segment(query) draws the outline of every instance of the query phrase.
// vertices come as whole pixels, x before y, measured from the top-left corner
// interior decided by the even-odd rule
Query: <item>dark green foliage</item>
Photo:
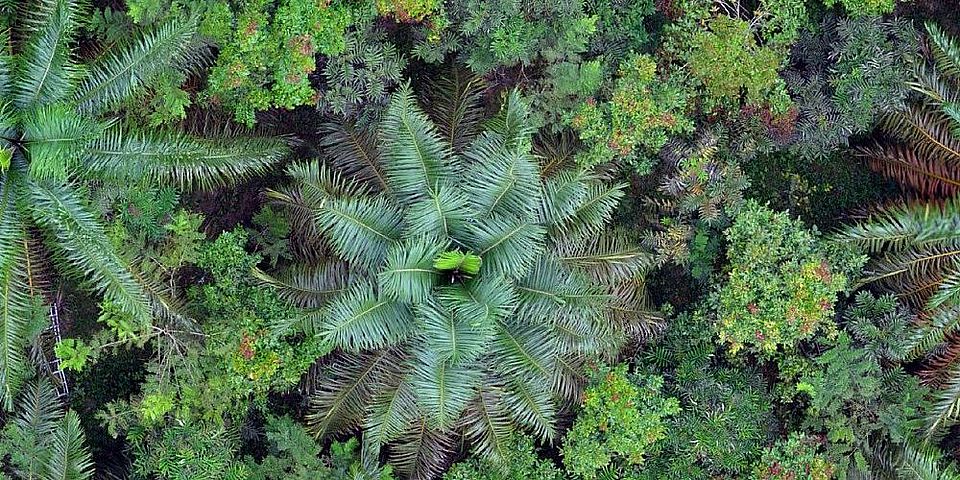
[[[479,457],[472,457],[467,460],[454,464],[444,476],[444,480],[528,480],[532,479],[541,480],[561,480],[566,478],[560,469],[549,460],[539,457],[531,438],[523,435],[516,435],[509,441],[505,456],[495,461]]]
[[[799,434],[792,434],[788,439],[779,441],[771,448],[765,451],[754,470],[753,478],[760,480],[828,480],[834,477],[835,467],[818,451],[821,443],[818,439]]]
[[[203,478],[219,478],[225,480],[241,480],[247,478],[245,466],[234,458],[238,443],[236,437],[222,427],[204,426],[198,423],[188,423],[180,425],[171,425],[160,430],[147,430],[136,428],[129,431],[127,436],[135,459],[132,466],[134,473],[140,478],[156,478],[160,480],[195,480]]]

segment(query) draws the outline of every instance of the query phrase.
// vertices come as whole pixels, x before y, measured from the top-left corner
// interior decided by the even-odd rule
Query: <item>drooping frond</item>
[[[508,380],[504,393],[504,403],[516,423],[520,426],[528,429],[534,433],[541,441],[551,443],[556,437],[556,419],[557,415],[555,399],[551,391],[550,384],[542,381],[539,377],[527,378],[514,376]]]
[[[320,132],[322,139],[320,145],[326,157],[344,174],[356,180],[367,183],[377,190],[383,190],[388,188],[388,183],[380,155],[376,145],[376,135],[374,129],[365,129],[348,120],[327,123],[322,126]]]
[[[483,262],[482,271],[483,275],[502,275],[512,278],[520,278],[537,258],[544,247],[545,231],[541,226],[521,220],[497,217],[492,217],[470,224],[464,239],[468,246],[481,257]]]
[[[317,265],[295,265],[285,269],[275,275],[271,275],[258,269],[254,269],[252,273],[256,280],[275,289],[281,298],[301,308],[318,308],[326,303],[332,296],[337,295],[345,291],[350,283],[350,273],[346,262],[335,260],[329,260]]]
[[[624,195],[625,185],[621,184],[609,186],[597,180],[587,185],[586,193],[568,217],[561,223],[552,228],[556,233],[553,237],[582,238],[599,234],[609,222],[615,209]]]
[[[475,448],[478,453],[492,459],[502,459],[509,454],[510,439],[514,432],[513,422],[503,400],[503,386],[490,379],[482,382],[477,395],[469,404],[462,420],[463,427],[466,438]]]
[[[491,325],[474,324],[472,319],[458,314],[437,301],[430,301],[419,306],[417,313],[421,324],[421,332],[431,353],[437,356],[440,361],[449,362],[451,366],[467,365],[477,359],[487,351],[493,330]]]
[[[398,343],[414,328],[413,314],[407,305],[384,297],[377,297],[370,285],[365,282],[357,282],[348,291],[332,300],[316,317],[316,325],[312,328],[317,334],[331,342],[334,346],[350,352],[381,348]]]
[[[320,387],[311,395],[311,411],[306,420],[318,439],[330,434],[349,431],[363,422],[367,406],[375,393],[379,390],[382,377],[398,364],[402,363],[393,349],[384,349],[374,352],[337,355],[326,370],[326,374],[322,375],[314,384]]]
[[[540,203],[541,193],[538,167],[530,154],[526,151],[507,148],[503,140],[496,136],[485,133],[476,139],[464,153],[464,157],[468,159],[469,167],[466,177],[470,179],[463,187],[475,211],[482,216],[515,216],[525,219],[531,219]]]
[[[588,178],[586,172],[579,170],[562,170],[544,182],[542,199],[538,214],[539,221],[552,230],[562,226],[576,211],[583,202],[587,194],[587,182]]]
[[[529,120],[529,113],[527,105],[522,99],[519,91],[515,89],[508,94],[499,114],[487,123],[487,127],[493,132],[501,136],[507,149],[515,151],[527,151],[531,148],[532,136],[535,131],[533,124]]]
[[[18,197],[23,194],[22,173],[19,168],[15,167],[0,176],[0,400],[5,410],[12,410],[14,399],[18,391],[26,372],[26,363],[25,352],[27,340],[25,331],[31,311],[28,285],[30,281],[26,258],[26,238],[23,222],[18,209]]]
[[[155,29],[139,36],[129,43],[98,58],[94,64],[89,67],[88,75],[80,82],[74,95],[74,100],[81,111],[92,114],[98,114],[117,106],[145,87],[155,76],[171,67],[185,71],[199,63],[199,59],[194,52],[200,50],[191,41],[196,32],[195,20],[183,21],[178,19],[163,23]]]
[[[416,395],[407,377],[394,386],[382,390],[373,401],[368,409],[364,423],[363,433],[364,441],[369,442],[379,448],[399,438],[406,432],[409,425],[422,415],[417,404]]]
[[[495,339],[491,349],[497,361],[495,366],[498,371],[508,378],[535,379],[540,382],[547,383],[554,368],[554,360],[557,349],[556,340],[550,329],[543,325],[534,325],[508,320],[497,323]]]
[[[174,184],[185,189],[215,189],[232,184],[262,173],[288,153],[288,149],[284,143],[273,139],[240,137],[213,139],[203,139],[176,132],[155,132],[137,131],[116,127],[99,137],[86,151],[86,170],[84,175],[92,179],[105,179],[120,183],[145,179],[161,185]]]
[[[905,445],[900,459],[897,471],[901,479],[908,480],[959,480],[960,476],[952,466],[944,468],[940,466],[941,458],[941,454],[929,448],[920,448],[909,445]]]
[[[393,95],[384,120],[381,125],[381,149],[384,166],[392,193],[402,202],[409,203],[429,196],[452,172],[450,168],[451,154],[436,128],[418,106],[411,90],[408,85]]]
[[[897,204],[885,208],[865,221],[847,228],[839,235],[839,239],[856,244],[872,252],[880,252],[890,250],[904,250],[909,248],[940,244],[945,241],[960,240],[960,201],[948,200],[941,204],[927,203],[919,205]]]
[[[491,326],[497,321],[505,318],[513,312],[516,307],[517,294],[513,284],[503,277],[493,276],[485,276],[460,284],[454,284],[438,290],[437,296],[445,306],[463,318],[469,319],[474,328],[485,328]]]
[[[941,159],[941,161],[955,164],[960,163],[960,139],[953,135],[953,130],[956,125],[953,119],[936,109],[920,105],[914,105],[904,111],[898,111],[884,117],[881,123],[882,128],[891,135],[910,144],[917,156],[924,158]]]
[[[18,68],[13,87],[13,101],[19,107],[23,108],[33,105],[50,105],[66,98],[70,93],[73,80],[78,76],[78,67],[71,62],[71,43],[78,28],[82,2],[78,0],[42,0],[35,2],[34,8],[27,10],[22,24],[30,34],[18,54]]]
[[[380,264],[389,250],[402,235],[402,212],[394,204],[384,197],[357,197],[341,199],[331,198],[323,201],[319,210],[315,211],[317,226],[328,242],[339,255],[358,266],[372,270]]]
[[[485,87],[483,80],[470,72],[453,66],[447,73],[435,79],[428,79],[424,99],[424,108],[436,124],[446,143],[456,152],[462,151],[477,133],[483,117],[483,108],[482,97]]]
[[[455,451],[455,441],[449,434],[429,428],[425,420],[418,420],[411,425],[398,440],[390,450],[389,461],[402,476],[411,480],[431,480],[440,477],[449,464]]]
[[[45,228],[56,240],[55,247],[75,270],[90,282],[94,289],[104,294],[107,299],[116,303],[135,319],[149,319],[150,308],[146,296],[131,274],[125,261],[118,256],[104,232],[99,220],[68,187],[46,183],[31,182],[29,186],[34,221]]]
[[[519,302],[515,317],[531,323],[545,323],[550,322],[559,315],[577,315],[587,318],[599,318],[602,309],[609,301],[609,296],[596,285],[587,282],[585,277],[563,266],[559,260],[550,255],[542,255],[526,275],[519,280],[516,285]]]
[[[960,44],[954,38],[947,34],[935,23],[931,21],[926,21],[925,26],[932,45],[932,51],[935,63],[939,72],[944,75],[956,78],[960,78]]]
[[[415,354],[411,383],[416,393],[418,402],[428,421],[429,428],[442,431],[452,427],[475,393],[475,387],[480,377],[480,372],[472,365],[456,365],[438,352],[425,348],[420,348]]]
[[[629,239],[626,232],[612,232],[607,234],[590,237],[584,240],[571,241],[563,237],[559,238],[554,246],[558,260],[564,265],[588,273],[597,283],[610,284],[635,278],[653,267],[657,262],[654,254],[640,247]]]
[[[447,247],[447,243],[428,236],[422,235],[417,237],[413,237],[394,244],[387,254],[384,268],[377,275],[380,294],[391,299],[409,303],[419,303],[425,301],[440,278],[440,273],[433,268],[433,260]]]
[[[902,145],[867,149],[860,149],[859,154],[867,159],[871,169],[891,178],[901,184],[906,185],[914,189],[921,195],[927,197],[954,197],[960,190],[960,162],[945,162],[940,158],[925,157],[918,155],[911,149]]]

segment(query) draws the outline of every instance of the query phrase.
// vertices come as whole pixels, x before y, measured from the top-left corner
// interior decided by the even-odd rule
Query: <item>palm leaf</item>
[[[426,344],[432,354],[437,356],[440,361],[448,362],[452,366],[468,365],[486,352],[492,336],[492,330],[491,325],[476,325],[472,323],[472,319],[463,317],[452,311],[437,301],[430,301],[418,306],[417,311],[421,325],[420,329],[426,340]]]
[[[403,202],[407,203],[428,197],[451,172],[449,146],[444,144],[436,128],[417,106],[411,89],[407,85],[394,94],[381,127],[382,136],[381,147],[384,166],[392,192]]]
[[[372,270],[379,266],[395,242],[400,239],[402,232],[402,213],[393,203],[382,197],[357,197],[344,199],[331,198],[323,201],[320,208],[315,212],[317,227],[338,254],[360,267]]]
[[[202,50],[190,40],[196,35],[195,20],[188,21],[174,20],[163,23],[152,31],[139,36],[135,40],[115,51],[111,51],[100,57],[90,66],[88,75],[79,83],[73,99],[80,110],[92,114],[98,114],[117,106],[145,87],[156,76],[172,67],[184,72],[201,62],[195,52]]]
[[[471,365],[458,366],[453,364],[442,355],[430,349],[422,348],[416,351],[411,383],[416,393],[418,402],[428,421],[429,428],[442,431],[452,427],[475,393],[475,387],[480,377],[480,372]]]
[[[0,400],[7,411],[12,410],[14,399],[26,373],[26,365],[25,351],[27,344],[25,329],[31,314],[31,305],[28,286],[30,280],[26,268],[26,236],[17,203],[23,192],[22,175],[19,168],[15,167],[2,175],[0,185]]]
[[[519,152],[526,152],[530,150],[532,142],[532,136],[535,131],[533,123],[529,121],[529,113],[527,105],[522,99],[518,89],[510,90],[498,116],[490,120],[487,124],[488,129],[502,137],[506,149]]]
[[[334,346],[350,352],[381,348],[398,343],[414,329],[414,316],[407,305],[387,298],[378,298],[370,285],[365,282],[357,282],[346,292],[333,299],[320,314],[315,331],[322,337],[331,342]]]
[[[46,105],[28,109],[21,113],[23,126],[22,137],[27,144],[30,174],[34,178],[66,181],[68,175],[77,167],[88,145],[95,139],[102,135],[109,125],[79,114],[69,107],[61,105]]]
[[[405,220],[407,224],[406,231],[416,235],[426,232],[437,232],[445,237],[454,237],[464,234],[464,224],[476,216],[470,208],[468,194],[459,188],[451,185],[440,185],[428,194],[426,198],[414,202],[406,209]]]
[[[118,304],[127,313],[137,320],[149,319],[150,306],[144,292],[134,279],[125,261],[118,256],[103,230],[98,218],[85,207],[80,199],[66,186],[31,182],[30,191],[34,220],[49,231],[56,240],[56,248],[73,268],[92,283],[93,287],[108,299]]]
[[[924,25],[926,29],[933,48],[931,49],[938,69],[941,74],[951,77],[960,78],[960,44],[955,39],[948,35],[935,23],[931,21],[927,21]]]
[[[317,380],[315,384],[321,387],[311,395],[311,411],[306,418],[308,423],[318,438],[331,434],[349,431],[361,423],[366,413],[366,407],[374,396],[380,389],[382,380],[398,364],[402,363],[393,349],[383,349],[375,352],[339,355],[331,362],[328,373]]]
[[[499,275],[514,278],[521,277],[534,262],[544,248],[545,232],[541,226],[521,220],[497,217],[491,217],[483,221],[470,224],[464,237],[464,241],[471,250],[481,257],[483,263],[482,274],[486,276]]]
[[[570,216],[561,223],[553,227],[554,237],[566,237],[583,238],[599,234],[610,221],[614,210],[618,205],[624,194],[625,185],[621,184],[608,186],[598,181],[594,181],[587,185],[587,190],[581,201],[575,208]]]
[[[318,308],[322,306],[332,297],[345,291],[350,282],[351,276],[346,262],[335,260],[328,260],[318,265],[294,265],[281,271],[275,275],[271,275],[256,268],[252,271],[253,279],[262,284],[273,288],[281,298],[301,308]]]
[[[229,185],[266,172],[268,168],[287,154],[288,148],[280,141],[263,138],[241,138],[200,139],[180,133],[169,132],[165,133],[137,131],[116,127],[99,138],[85,151],[87,158],[85,176],[95,179],[105,179],[119,183],[146,180],[162,185],[173,184],[186,189],[214,189]]]
[[[384,269],[378,275],[378,283],[381,295],[391,299],[409,303],[419,303],[424,301],[430,294],[440,277],[440,273],[433,267],[434,259],[448,246],[444,243],[427,235],[407,239],[397,243],[387,253]]]
[[[393,387],[382,390],[369,406],[364,423],[363,436],[365,442],[370,442],[378,448],[387,444],[399,438],[406,432],[409,425],[422,415],[419,410],[415,393],[408,380],[404,378]]]
[[[478,453],[494,460],[506,458],[509,454],[510,441],[514,431],[513,422],[503,400],[503,386],[494,382],[484,381],[480,387],[477,395],[468,406],[462,421],[465,437],[476,449]]]
[[[375,144],[376,136],[373,129],[364,129],[348,119],[343,121],[326,123],[321,128],[322,140],[320,144],[326,157],[341,171],[346,175],[354,179],[368,184],[378,191],[388,189],[388,182],[379,152]]]
[[[911,149],[901,145],[891,147],[868,149],[859,149],[859,154],[867,159],[871,169],[891,178],[901,184],[906,185],[916,190],[920,195],[928,197],[954,197],[960,190],[960,162],[954,163],[942,161],[940,157],[926,157],[918,155]]]
[[[74,80],[78,75],[78,68],[70,60],[73,37],[78,29],[82,2],[75,0],[38,0],[21,24],[26,27],[29,35],[23,46],[18,53],[18,70],[13,85],[13,101],[19,107],[23,108],[33,105],[49,105],[65,99],[69,94]]]
[[[484,114],[482,98],[485,87],[483,80],[464,69],[453,67],[447,73],[436,78],[429,78],[425,89],[424,108],[436,124],[446,143],[456,152],[462,151],[477,133]]]
[[[436,294],[442,304],[448,308],[475,328],[485,328],[491,326],[497,321],[505,318],[513,312],[517,303],[517,295],[512,283],[502,277],[494,276],[483,276],[465,283],[451,285],[438,290]]]
[[[904,445],[897,472],[900,478],[904,480],[959,480],[960,476],[951,465],[945,468],[940,466],[941,454],[930,448],[919,448],[909,445]]]
[[[395,444],[390,452],[389,461],[402,476],[411,480],[432,480],[440,477],[449,464],[454,451],[454,442],[450,435],[430,428],[425,421],[421,420],[413,423]]]
[[[556,419],[557,415],[555,402],[548,384],[542,382],[540,377],[527,378],[513,376],[507,383],[507,387],[504,392],[504,403],[513,419],[517,424],[530,430],[543,442],[552,442],[556,437]]]
[[[84,480],[93,476],[93,461],[85,445],[83,432],[78,415],[72,411],[67,411],[48,440],[49,455],[43,472],[40,477],[43,480]]]
[[[470,166],[465,175],[464,189],[474,210],[484,217],[495,216],[517,216],[524,219],[532,219],[540,203],[541,193],[538,168],[528,151],[512,150],[507,149],[502,140],[486,133],[472,143],[463,154]]]

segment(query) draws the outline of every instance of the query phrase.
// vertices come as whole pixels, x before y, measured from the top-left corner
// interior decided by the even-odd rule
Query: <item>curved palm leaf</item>
[[[65,99],[72,89],[74,80],[79,74],[78,68],[71,60],[71,43],[78,28],[82,2],[75,0],[39,0],[22,21],[29,36],[18,54],[19,68],[13,82],[13,101],[19,107],[24,108],[32,105],[43,104],[49,105]]]
[[[16,203],[22,189],[22,176],[16,167],[0,175],[0,400],[7,411],[13,410],[13,401],[26,373],[25,342],[25,331],[31,308],[28,285],[26,238],[22,219]]]

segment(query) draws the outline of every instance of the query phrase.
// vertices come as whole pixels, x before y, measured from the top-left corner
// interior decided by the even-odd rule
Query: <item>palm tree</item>
[[[0,443],[0,450],[10,455],[12,470],[16,478],[48,480],[84,480],[93,476],[93,462],[85,444],[85,439],[78,415],[73,410],[63,411],[55,389],[47,380],[40,379],[28,382],[18,399],[16,415],[11,419]]]
[[[460,437],[486,455],[500,456],[517,428],[532,432],[545,442],[555,440],[559,413],[580,397],[583,364],[600,355],[612,357],[629,337],[639,337],[656,322],[643,306],[642,272],[652,263],[652,256],[606,226],[622,194],[623,185],[609,185],[589,172],[550,165],[551,174],[544,175],[531,151],[531,134],[526,107],[516,92],[509,94],[499,115],[479,134],[476,99],[471,82],[448,82],[448,102],[430,102],[447,111],[436,125],[418,106],[409,86],[394,94],[376,142],[369,136],[351,136],[371,142],[338,142],[333,156],[357,155],[353,178],[345,178],[319,162],[294,165],[288,171],[294,182],[290,187],[268,193],[328,255],[313,266],[300,266],[272,277],[259,275],[301,306],[312,307],[302,319],[305,330],[326,339],[336,352],[321,363],[308,420],[319,437],[360,428],[364,431],[364,456],[375,458],[384,446],[397,470],[413,479],[438,477]]]
[[[205,140],[174,132],[147,131],[126,124],[113,113],[167,67],[186,69],[197,61],[191,40],[196,32],[192,22],[169,23],[135,37],[88,64],[82,64],[72,55],[73,43],[84,14],[82,0],[39,0],[32,2],[18,2],[14,16],[14,34],[0,33],[0,218],[0,400],[9,411],[27,369],[24,354],[31,309],[41,295],[36,276],[36,232],[41,232],[54,252],[58,264],[134,318],[147,321],[167,303],[151,292],[106,238],[101,221],[89,206],[84,184],[102,182],[125,182],[145,180],[191,188],[219,186],[261,171],[285,153],[284,144],[260,139]]]
[[[937,402],[928,414],[929,433],[935,432],[960,416],[960,269],[960,199],[956,198],[960,190],[960,90],[960,46],[931,22],[927,26],[934,64],[920,67],[913,88],[922,94],[923,100],[904,111],[888,116],[883,127],[903,143],[865,151],[874,166],[930,199],[924,202],[903,202],[885,207],[857,225],[850,226],[839,235],[841,239],[861,246],[876,256],[868,265],[864,283],[872,283],[899,296],[921,313],[914,328],[907,361],[923,359],[926,367],[921,373],[930,385],[941,388]]]

